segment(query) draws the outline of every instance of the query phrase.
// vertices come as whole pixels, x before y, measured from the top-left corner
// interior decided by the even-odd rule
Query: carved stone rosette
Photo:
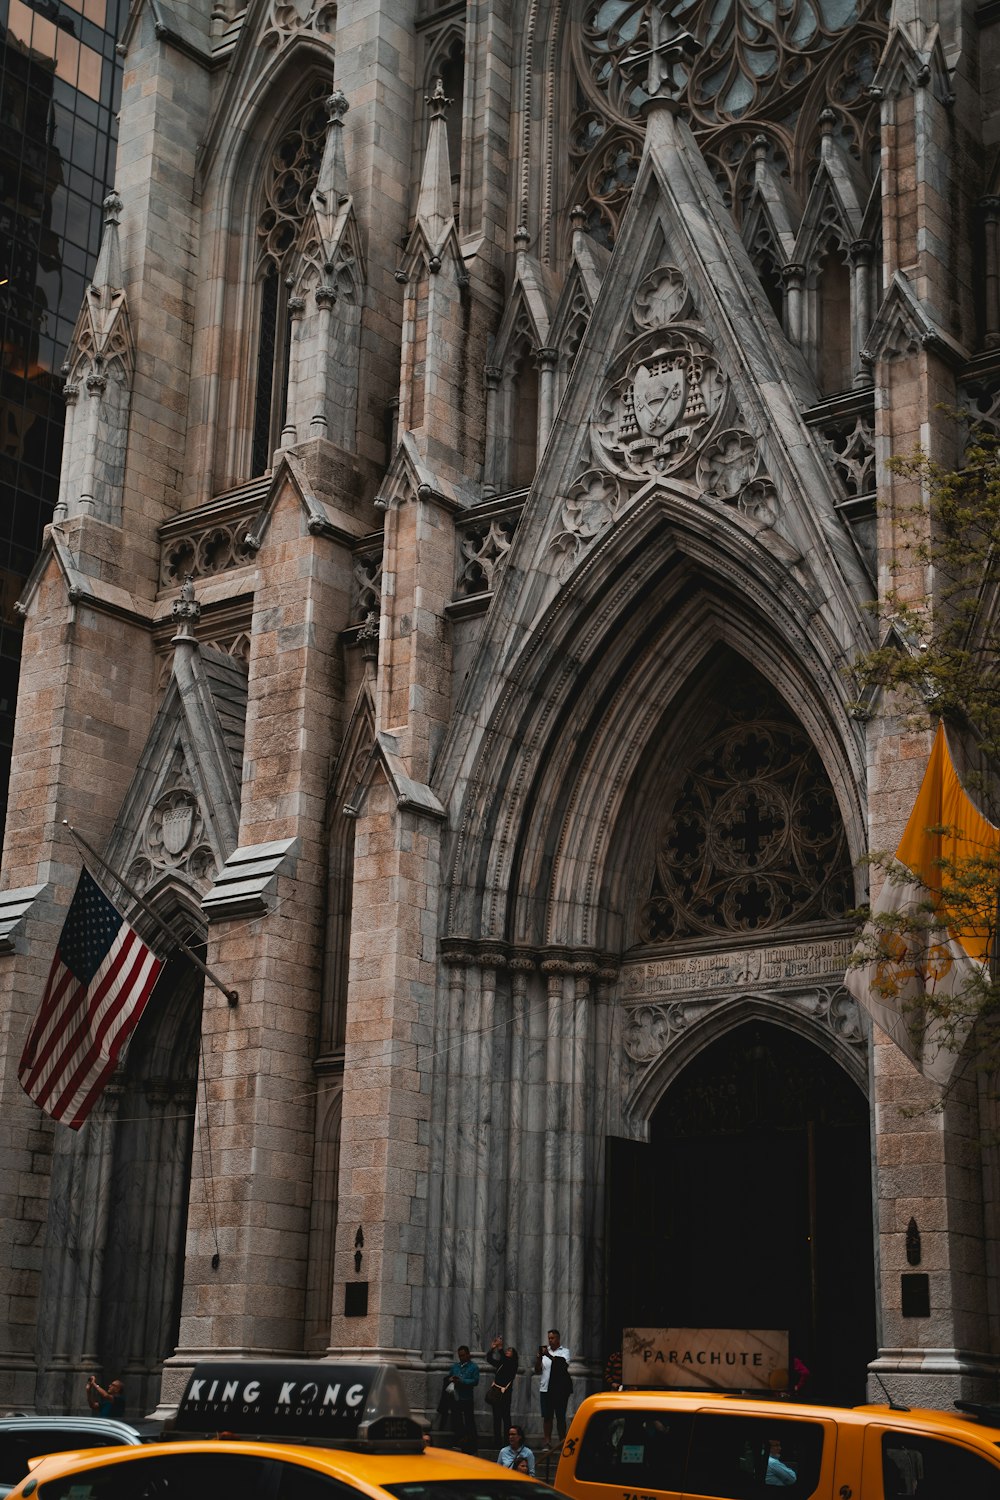
[[[206,891],[217,874],[215,857],[207,838],[205,824],[197,798],[187,786],[175,785],[159,797],[152,807],[143,830],[141,849],[130,866],[130,880],[141,888],[148,886],[163,872],[179,873],[199,890]]]
[[[571,570],[583,550],[616,519],[622,500],[621,487],[615,479],[600,470],[593,469],[585,472],[574,484],[562,504],[559,529],[552,538],[551,549],[560,559],[560,571],[565,574]]]

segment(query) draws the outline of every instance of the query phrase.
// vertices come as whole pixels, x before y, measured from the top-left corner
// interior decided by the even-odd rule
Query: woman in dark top
[[[491,1404],[495,1442],[499,1447],[506,1443],[511,1419],[512,1388],[518,1369],[518,1352],[513,1346],[504,1346],[502,1338],[496,1336],[486,1354],[486,1358],[493,1371],[493,1385],[499,1388],[501,1393],[498,1400]]]

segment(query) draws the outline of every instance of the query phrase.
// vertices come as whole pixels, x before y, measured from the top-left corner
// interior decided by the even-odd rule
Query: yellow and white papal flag
[[[997,854],[1000,849],[1000,831],[979,812],[963,789],[950,755],[943,723],[939,725],[922,785],[875,908],[876,920],[868,925],[845,977],[846,988],[928,1079],[943,1087],[949,1083],[972,1023],[978,984],[987,976],[995,919]]]

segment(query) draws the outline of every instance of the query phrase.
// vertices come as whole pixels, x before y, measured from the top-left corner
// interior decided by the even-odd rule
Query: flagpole
[[[239,1001],[238,991],[227,987],[189,946],[122,876],[110,866],[82,834],[81,834],[64,818],[63,823],[72,837],[126,892],[139,907],[185,955],[222,993],[231,1007],[235,1007]]]

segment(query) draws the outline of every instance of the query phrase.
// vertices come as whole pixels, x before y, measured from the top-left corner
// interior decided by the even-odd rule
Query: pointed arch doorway
[[[673,1081],[651,1118],[648,1143],[608,1140],[607,1339],[613,1348],[623,1326],[754,1328],[788,1328],[792,1352],[811,1370],[806,1393],[812,1399],[852,1405],[865,1399],[866,1368],[876,1346],[869,1110],[861,1090],[827,1051],[783,1027],[753,1019],[706,1046]]]

